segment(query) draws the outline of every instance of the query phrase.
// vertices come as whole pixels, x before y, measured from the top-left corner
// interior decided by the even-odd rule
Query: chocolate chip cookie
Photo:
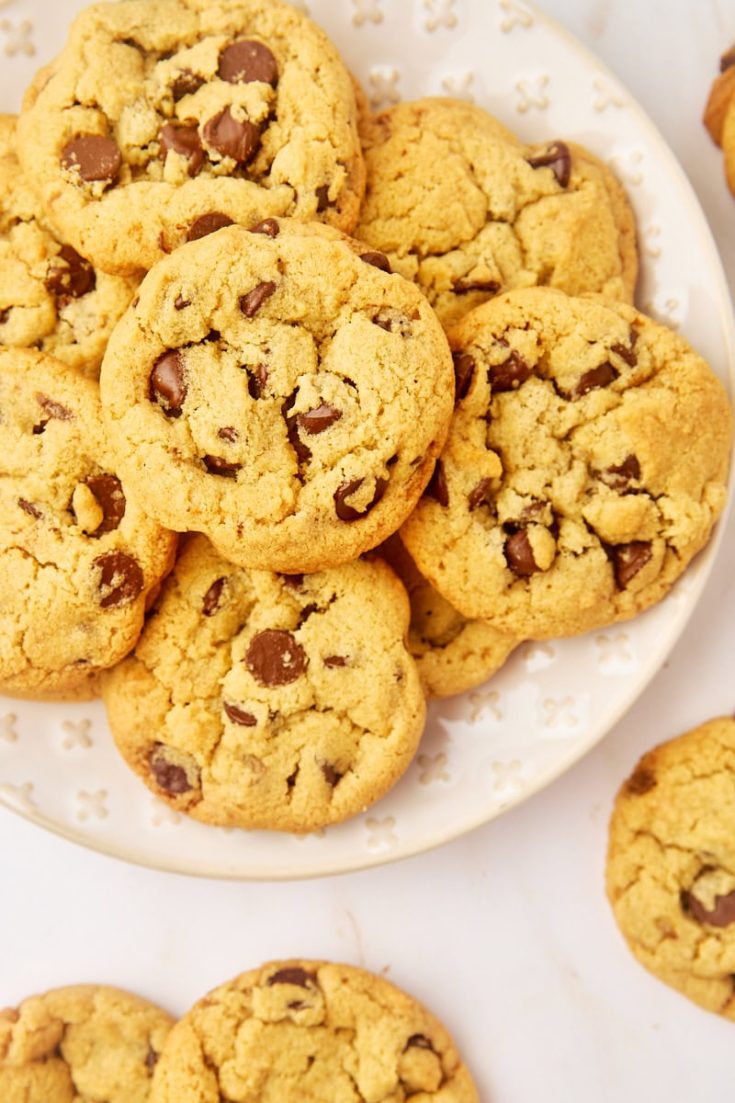
[[[110,1103],[147,1103],[154,1069],[173,1021],[165,1012],[139,997],[117,989],[102,986],[81,985],[56,989],[24,1000],[17,1009],[0,1010],[0,1097],[4,1103],[89,1103],[100,1100]]]
[[[0,621],[0,692],[23,696],[65,696],[88,691],[90,680],[101,669],[115,663],[133,647],[141,628],[147,598],[171,565],[176,538],[149,519],[136,501],[129,500],[105,441],[97,385],[69,367],[37,351],[0,349],[0,418],[3,446],[0,452]]]
[[[141,284],[139,300],[116,327],[104,360],[101,379],[103,404],[123,478],[161,523],[176,530],[204,532],[227,558],[245,567],[298,573],[319,570],[356,558],[398,528],[420,496],[445,438],[453,406],[452,360],[442,328],[418,288],[386,270],[387,260],[327,226],[271,219],[249,230],[235,226],[222,229],[160,261]]]
[[[446,326],[502,291],[542,283],[575,294],[595,292],[632,302],[638,267],[634,218],[623,189],[609,169],[583,148],[561,140],[529,148],[478,106],[447,99],[427,99],[396,105],[362,125],[368,184],[356,236],[389,257],[393,269],[420,286]]]
[[[732,432],[732,415],[724,388],[707,364],[679,336],[624,304],[571,298],[558,291],[540,288],[511,292],[471,312],[450,334],[457,378],[457,407],[447,444],[417,510],[402,528],[402,536],[421,573],[465,616],[484,618],[500,629],[531,639],[570,635],[635,615],[662,597],[707,540],[724,505]]]
[[[181,243],[235,220],[245,225],[286,214],[304,220],[318,219],[350,231],[356,222],[364,187],[364,168],[357,131],[355,97],[350,77],[326,35],[300,12],[279,0],[123,0],[91,7],[76,18],[65,50],[34,86],[20,118],[18,143],[21,161],[61,234],[82,255],[109,272],[129,273],[152,264]]]
[[[266,964],[223,985],[198,1002],[172,1031],[155,1072],[150,1103],[201,1103],[205,1100],[257,1100],[266,1103],[299,1103],[303,1100],[361,1100],[379,1103],[412,1099],[448,1103],[478,1103],[478,1092],[447,1031],[427,1009],[383,978],[351,966],[314,961],[292,960]]]
[[[14,149],[15,117],[0,115],[0,345],[24,348],[35,347],[92,376],[97,375],[110,332],[133,298],[138,281],[109,275],[96,269],[71,246],[58,239],[49,228],[33,190],[21,170]]]
[[[379,552],[401,579],[408,592],[411,608],[411,621],[408,638],[408,647],[415,660],[425,693],[430,697],[443,698],[458,694],[482,684],[500,669],[520,641],[516,637],[480,620],[470,620],[454,609],[419,571],[398,535],[394,535],[381,545]]]
[[[607,865],[607,892],[619,926],[635,957],[657,977],[703,1007],[735,1021],[735,727],[735,720],[728,717],[713,720],[645,754],[618,794],[611,821]]]
[[[403,643],[410,614],[404,589],[383,563],[361,561],[311,576],[283,576],[238,568],[223,559],[202,536],[190,539],[165,585],[133,654],[105,677],[103,691],[112,733],[125,759],[151,789],[174,808],[210,824],[307,832],[347,818],[380,798],[397,781],[411,761],[423,729],[425,706],[416,668]]]
[[[720,58],[720,74],[713,83],[705,110],[703,121],[715,143],[723,149],[726,177],[731,192],[735,195],[735,44]]]

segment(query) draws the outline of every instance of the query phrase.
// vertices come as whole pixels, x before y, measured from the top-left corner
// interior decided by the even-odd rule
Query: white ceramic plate
[[[306,837],[208,828],[168,810],[128,771],[114,749],[101,705],[43,705],[0,698],[0,803],[75,841],[127,860],[168,870],[226,878],[295,878],[356,869],[411,855],[447,841],[495,817],[552,781],[602,738],[648,684],[680,635],[704,585],[716,550],[714,543],[702,554],[663,604],[636,620],[580,639],[523,645],[490,685],[433,707],[419,755],[400,784],[382,802],[346,824]],[[643,271],[638,303],[651,314],[680,329],[727,381],[735,378],[735,330],[725,281],[705,218],[684,175],[666,144],[623,87],[567,34],[530,5],[512,0],[312,0],[300,5],[328,30],[377,107],[433,93],[473,98],[526,139],[537,141],[561,137],[578,141],[609,161],[629,190],[637,214]],[[70,18],[85,5],[79,0],[0,0],[0,109],[14,111],[35,70],[61,48]]]

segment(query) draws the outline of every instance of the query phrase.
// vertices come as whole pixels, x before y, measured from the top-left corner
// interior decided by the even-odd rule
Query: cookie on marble
[[[0,454],[0,640],[0,692],[21,696],[44,697],[87,696],[98,671],[115,663],[132,648],[141,630],[147,598],[171,566],[176,538],[148,518],[139,504],[130,500],[116,472],[103,427],[97,385],[69,367],[35,350],[0,349],[0,416],[3,444]]]
[[[416,287],[385,269],[385,258],[327,226],[271,219],[252,232],[236,225],[181,248],[150,271],[140,288],[139,299],[114,330],[102,367],[101,392],[111,438],[124,479],[161,523],[177,531],[202,531],[232,561],[251,568],[291,572],[316,571],[353,559],[395,531],[420,497],[446,436],[453,406],[453,374],[450,350],[438,320]]]
[[[71,246],[58,239],[48,226],[33,189],[22,172],[15,153],[14,142],[16,119],[12,116],[0,116],[0,346],[39,349],[92,376],[96,376],[112,329],[133,298],[138,281],[110,275],[96,269]]]
[[[582,147],[559,141],[529,148],[481,108],[462,101],[429,98],[392,107],[362,125],[368,188],[355,236],[387,255],[394,269],[419,285],[446,326],[505,289],[544,284],[575,294],[594,292],[632,302],[638,268],[634,217],[623,189],[609,168]]]
[[[144,999],[124,991],[104,986],[80,985],[56,989],[24,1000],[17,1009],[0,1010],[0,1098],[6,1103],[144,1103],[149,1099],[153,1071],[174,1021],[169,1015]]]
[[[520,640],[514,636],[480,620],[468,619],[451,606],[419,571],[397,533],[382,544],[378,551],[398,575],[406,588],[411,606],[411,621],[408,638],[408,647],[416,662],[424,691],[429,697],[443,698],[459,694],[483,684],[501,668]]]
[[[385,979],[352,966],[315,961],[293,960],[269,963],[245,973],[212,991],[186,1014],[170,1034],[154,1076],[150,1103],[199,1103],[216,1099],[273,1101],[295,1103],[308,1100],[416,1101],[450,1103],[478,1103],[479,1098],[471,1077],[446,1029],[426,1008]]]
[[[678,335],[622,303],[570,297],[547,288],[511,292],[475,310],[450,333],[457,376],[457,406],[447,444],[422,501],[402,529],[402,537],[422,574],[465,616],[483,618],[502,630],[537,639],[571,635],[633,616],[662,598],[707,540],[724,505],[732,434],[732,415],[725,389],[705,361]]]
[[[618,793],[610,825],[607,865],[607,891],[618,925],[635,957],[656,976],[703,1007],[735,1021],[735,727],[732,716],[713,720],[645,754]]]
[[[111,730],[125,760],[154,792],[174,808],[210,824],[300,832],[312,831],[354,815],[383,796],[409,766],[424,727],[425,705],[416,668],[404,644],[410,614],[404,589],[384,563],[360,561],[310,576],[284,576],[239,568],[224,560],[202,536],[188,541],[153,610],[134,653],[106,676],[103,689]]]
[[[735,196],[735,45],[720,58],[720,74],[713,83],[705,110],[703,121],[715,143],[723,149],[726,177],[730,190]]]
[[[248,226],[274,215],[324,221],[346,231],[354,228],[364,188],[364,168],[357,130],[355,97],[351,79],[329,38],[304,15],[280,0],[123,0],[89,7],[74,21],[65,50],[32,86],[19,122],[18,144],[21,160],[59,232],[84,256],[109,272],[129,273],[150,266],[181,243],[199,237],[212,225],[238,221]]]

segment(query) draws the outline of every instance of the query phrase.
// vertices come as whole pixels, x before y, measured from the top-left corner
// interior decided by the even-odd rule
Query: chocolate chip
[[[286,782],[288,791],[291,792],[295,786],[299,771],[298,765],[291,774],[287,777]]]
[[[10,307],[0,310],[0,325],[6,324],[10,316],[11,311]]]
[[[468,498],[469,506],[471,511],[483,504],[489,504],[492,496],[493,482],[492,478],[482,478],[470,493]]]
[[[177,102],[185,96],[193,94],[206,83],[203,77],[195,74],[191,71],[186,69],[181,71],[174,82],[172,89],[173,100]]]
[[[266,389],[268,378],[268,370],[265,364],[259,364],[253,369],[246,368],[248,379],[248,390],[251,397],[256,400],[262,397]]]
[[[202,607],[203,614],[207,617],[213,616],[219,610],[222,593],[226,580],[223,576],[213,582],[207,591],[204,597]]]
[[[38,424],[33,427],[32,431],[33,435],[39,435],[44,433],[46,425],[48,424],[48,419],[44,419]]]
[[[616,583],[619,589],[624,590],[632,580],[652,558],[652,552],[651,543],[636,541],[628,544],[615,546],[610,549]]]
[[[570,150],[564,142],[556,141],[549,146],[546,151],[527,159],[528,164],[534,168],[547,167],[551,168],[557,181],[561,187],[566,188],[570,180],[572,160]]]
[[[513,350],[507,360],[500,364],[488,368],[488,378],[493,394],[511,391],[516,389],[532,375],[532,370],[520,354]]]
[[[466,294],[473,292],[482,292],[491,294],[495,294],[500,290],[500,285],[497,281],[491,280],[474,280],[459,278],[453,282],[453,292],[459,295]]]
[[[299,466],[310,461],[312,453],[310,449],[300,440],[298,417],[292,414],[291,411],[296,400],[297,393],[295,390],[284,402],[282,406],[282,414],[286,423],[287,434],[289,442],[296,453],[297,459]]]
[[[18,504],[21,509],[35,519],[40,519],[43,515],[41,511],[35,506],[24,498],[18,498]]]
[[[274,56],[268,47],[262,43],[254,40],[239,40],[226,47],[221,53],[218,70],[218,75],[221,79],[231,83],[263,82],[275,87],[278,82],[278,67]]]
[[[329,185],[324,184],[315,189],[315,194],[317,198],[317,213],[322,213],[336,204],[329,199]]]
[[[186,308],[191,305],[191,300],[184,299],[182,295],[178,294],[176,299],[174,303],[174,308],[178,311],[182,310]]]
[[[300,590],[303,584],[304,578],[304,574],[282,574],[281,577],[284,584],[293,589]]]
[[[654,774],[649,770],[639,766],[627,780],[624,787],[627,794],[635,796],[643,795],[648,792],[656,786],[657,780]]]
[[[269,281],[259,283],[253,290],[240,297],[239,303],[241,312],[248,318],[253,318],[263,304],[276,292],[276,283]]]
[[[154,1069],[159,1059],[159,1054],[154,1051],[150,1046],[145,1059],[145,1066],[150,1070]]]
[[[681,895],[681,901],[685,912],[698,922],[719,928],[723,928],[735,922],[735,889],[726,895],[715,897],[714,907],[710,912],[692,893],[684,891]]]
[[[379,269],[387,273],[391,274],[392,270],[390,262],[387,256],[381,252],[374,251],[370,251],[360,255],[360,259],[366,263]]]
[[[149,765],[154,778],[159,788],[171,795],[180,795],[190,791],[196,787],[190,783],[186,769],[182,766],[167,760],[166,756],[167,746],[159,743],[154,746],[149,758]]]
[[[239,438],[239,434],[236,428],[228,426],[219,429],[217,434],[219,438],[231,443],[236,442]]]
[[[333,788],[335,788],[344,775],[337,770],[331,763],[321,763],[321,770],[327,783]]]
[[[233,225],[233,220],[228,216],[220,212],[209,212],[197,218],[190,226],[187,235],[187,241],[191,242],[197,240],[228,226]]]
[[[61,154],[61,161],[64,168],[77,171],[84,182],[106,181],[110,182],[116,179],[122,164],[122,156],[115,141],[107,137],[96,135],[81,135],[68,142],[64,147]]]
[[[100,607],[104,609],[118,607],[134,601],[144,589],[144,575],[136,559],[120,551],[113,551],[96,558],[92,565],[100,570],[98,585],[101,594]]]
[[[335,507],[338,518],[347,522],[353,522],[364,518],[379,502],[382,498],[389,482],[381,478],[375,479],[375,492],[373,498],[362,511],[358,511],[347,503],[346,499],[352,496],[362,485],[365,480],[361,478],[342,483],[334,494]]]
[[[64,245],[59,249],[58,258],[65,262],[62,266],[57,263],[50,263],[45,281],[45,287],[53,294],[60,298],[79,298],[93,290],[96,285],[96,276],[93,266],[69,245]]]
[[[316,603],[310,603],[303,608],[300,612],[297,627],[301,627],[314,613],[325,611],[319,607]]]
[[[204,154],[197,126],[178,125],[171,123],[167,123],[162,127],[159,137],[161,158],[165,160],[169,151],[174,152],[188,159],[188,173],[190,177],[195,177],[199,172],[204,162]]]
[[[288,984],[306,988],[310,987],[310,984],[316,980],[315,975],[307,972],[303,969],[299,967],[287,967],[277,971],[269,977],[267,983],[269,987],[278,984]]]
[[[611,351],[623,359],[628,366],[633,367],[637,365],[637,355],[635,351],[635,345],[638,339],[638,331],[632,327],[630,330],[630,347],[617,343],[611,346]]]
[[[421,1034],[413,1034],[408,1040],[404,1048],[404,1053],[410,1048],[419,1048],[428,1050],[435,1052],[434,1048],[429,1038]]]
[[[149,378],[149,399],[160,406],[167,417],[179,417],[187,394],[187,388],[184,372],[184,364],[182,354],[177,350],[166,350],[155,362]]]
[[[66,407],[40,392],[36,392],[35,397],[37,402],[48,415],[49,419],[66,420],[73,420],[74,414]]]
[[[308,662],[306,653],[290,632],[281,630],[269,629],[257,634],[251,642],[246,655],[246,664],[253,677],[264,686],[277,686],[289,684],[297,680],[305,672]]]
[[[434,469],[432,476],[424,492],[424,497],[430,497],[437,501],[442,507],[448,507],[449,503],[449,493],[443,464],[441,460],[437,460]]]
[[[342,668],[347,666],[347,658],[337,655],[332,655],[324,658],[324,665],[329,668]]]
[[[455,376],[455,400],[457,403],[466,397],[472,383],[476,366],[474,358],[468,353],[459,351],[453,353],[453,360]]]
[[[211,474],[234,479],[243,465],[230,462],[221,457],[217,457],[212,455],[204,455],[203,461],[208,472]]]
[[[731,67],[735,66],[735,46],[733,46],[720,57],[720,72],[724,72]]]
[[[247,164],[257,151],[260,145],[260,129],[248,120],[239,121],[234,118],[229,106],[205,123],[203,130],[204,139],[215,150],[225,157],[230,157],[240,166]]]
[[[304,429],[309,435],[316,435],[323,432],[342,417],[341,411],[327,404],[321,404],[320,406],[295,416],[300,427]]]
[[[253,727],[257,725],[257,720],[254,715],[241,709],[234,705],[224,702],[223,707],[224,711],[229,719],[235,724],[241,726]]]
[[[608,362],[604,362],[603,364],[585,373],[580,379],[573,393],[574,398],[585,396],[591,390],[605,387],[612,383],[619,375],[618,371]]]
[[[280,226],[276,219],[272,218],[267,218],[250,227],[250,232],[255,233],[262,234],[273,239],[277,238],[280,232]]]
[[[521,577],[529,577],[540,570],[535,560],[528,535],[525,530],[521,530],[508,537],[504,546],[504,553],[508,567],[517,575]]]
[[[639,480],[641,476],[640,464],[636,456],[631,454],[619,465],[613,465],[602,471],[599,476],[600,480],[613,490],[626,490],[632,480]]]
[[[103,520],[92,535],[97,536],[116,530],[119,526],[125,514],[126,508],[126,500],[120,480],[114,475],[103,474],[89,477],[84,481],[103,511]]]

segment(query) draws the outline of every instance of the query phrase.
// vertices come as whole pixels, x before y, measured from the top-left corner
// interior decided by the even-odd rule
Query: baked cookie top
[[[407,645],[415,660],[425,693],[430,697],[443,698],[458,694],[482,684],[500,669],[520,640],[514,636],[480,620],[468,619],[460,613],[422,576],[397,533],[383,543],[378,551],[398,575],[406,588],[411,606],[411,620]]]
[[[402,537],[422,573],[466,616],[486,618],[499,628],[530,638],[566,636],[632,616],[661,598],[707,540],[725,502],[733,416],[724,388],[707,364],[679,336],[624,304],[570,297],[548,288],[508,293],[470,313],[450,334],[456,368],[458,404],[447,444],[419,507],[402,528]]]
[[[102,399],[122,475],[161,523],[177,530],[204,532],[227,558],[248,567],[291,572],[314,571],[353,559],[396,530],[418,499],[444,441],[452,411],[453,373],[448,343],[435,316],[416,286],[381,269],[384,259],[326,226],[270,219],[255,232],[231,226],[184,247],[157,265],[142,282],[138,301],[121,320],[108,346],[101,375]]]
[[[4,1103],[141,1103],[148,1102],[153,1071],[174,1020],[165,1012],[139,997],[114,988],[90,985],[81,985],[56,989],[24,1000],[17,1009],[0,1010],[0,1096]]]
[[[209,823],[300,832],[311,831],[353,815],[377,800],[395,783],[411,761],[423,729],[425,706],[415,666],[403,643],[410,615],[404,588],[383,563],[361,561],[310,576],[283,576],[240,569],[221,558],[202,536],[189,540],[153,611],[133,655],[105,676],[103,691],[112,733],[124,757],[152,790],[178,810]]]
[[[481,108],[460,101],[430,98],[394,106],[362,124],[368,188],[355,235],[388,256],[395,271],[418,283],[446,326],[499,292],[541,283],[572,293],[597,292],[632,302],[638,269],[634,218],[623,189],[609,169],[582,147],[559,141],[529,148]]]
[[[383,978],[354,967],[315,961],[293,960],[266,964],[223,985],[198,1002],[173,1030],[155,1072],[151,1103],[201,1103],[205,1100],[257,1100],[261,1103],[299,1103],[303,1100],[363,1100],[367,1103],[399,1103],[411,1099],[449,1103],[477,1103],[478,1096],[470,1075],[445,1028],[416,1001]]]
[[[0,690],[7,693],[32,696],[61,695],[84,685],[98,669],[112,665],[131,649],[141,629],[147,596],[170,567],[176,538],[147,517],[136,501],[130,500],[117,474],[104,435],[97,385],[65,365],[37,351],[0,349],[0,404],[3,446],[0,452],[0,640]]]
[[[111,330],[131,301],[138,281],[109,275],[96,269],[71,246],[60,241],[47,225],[34,191],[23,174],[16,156],[14,143],[16,120],[14,116],[0,116],[0,345],[24,348],[35,347],[92,376],[96,377]]]
[[[705,109],[703,120],[711,136],[717,145],[721,146],[724,156],[726,176],[731,191],[735,196],[735,44],[720,59],[720,73],[713,83]]]
[[[710,721],[644,755],[618,794],[610,825],[606,888],[620,929],[638,960],[659,978],[705,1008],[735,1020],[735,746],[735,719],[727,717]]]
[[[270,216],[290,215],[303,220],[319,219],[349,231],[356,221],[364,188],[364,169],[356,125],[355,96],[350,78],[329,38],[303,14],[279,0],[124,0],[89,7],[74,21],[65,50],[31,87],[19,124],[19,156],[57,227],[79,252],[112,273],[148,268],[165,253],[202,233],[203,220],[214,218],[251,224]]]

